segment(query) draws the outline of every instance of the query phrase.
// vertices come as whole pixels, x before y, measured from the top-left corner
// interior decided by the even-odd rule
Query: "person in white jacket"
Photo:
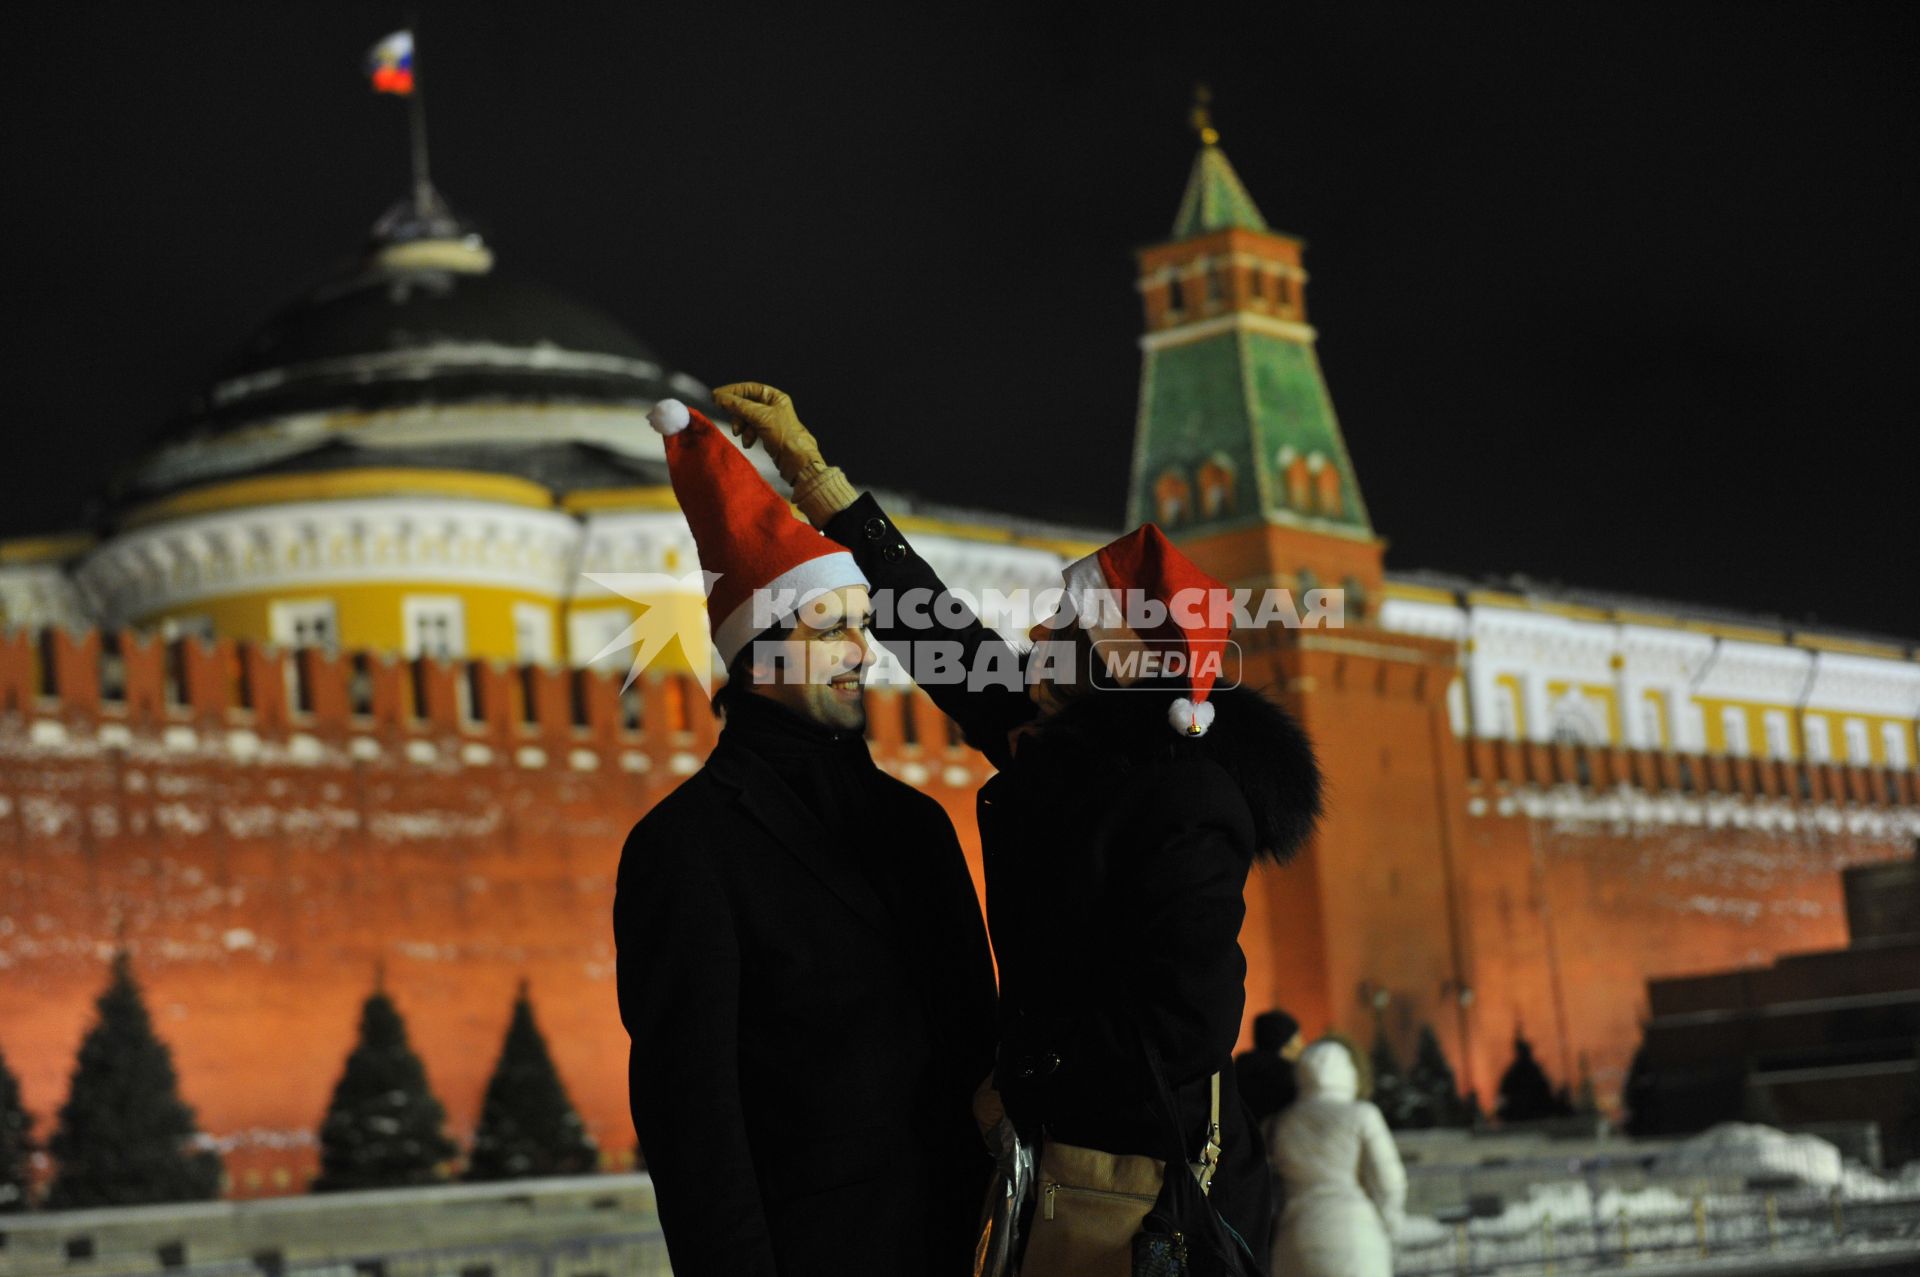
[[[1349,1050],[1338,1042],[1321,1041],[1306,1049],[1297,1063],[1298,1099],[1269,1125],[1268,1156],[1284,1179],[1286,1205],[1276,1231],[1270,1270],[1273,1277],[1392,1277],[1390,1237],[1404,1210],[1407,1177],[1381,1111],[1371,1103],[1357,1098],[1358,1073]]]

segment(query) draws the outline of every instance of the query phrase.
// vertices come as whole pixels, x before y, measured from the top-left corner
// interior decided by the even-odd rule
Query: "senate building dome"
[[[380,221],[360,259],[266,322],[172,428],[114,482],[103,539],[78,565],[77,582],[90,610],[105,623],[183,633],[425,654],[555,662],[582,648],[589,656],[632,620],[632,604],[582,578],[582,571],[658,572],[679,579],[695,566],[691,541],[671,498],[659,437],[645,425],[645,412],[662,397],[705,402],[706,387],[669,366],[610,314],[498,268],[492,249],[437,203],[422,215],[407,204]]]

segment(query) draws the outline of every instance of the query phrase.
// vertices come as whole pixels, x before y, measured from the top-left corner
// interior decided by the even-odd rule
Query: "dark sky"
[[[1273,224],[1308,239],[1309,305],[1336,405],[1391,566],[1508,573],[1719,603],[1920,637],[1915,507],[1920,202],[1913,5],[1172,6],[1123,20],[1103,6],[904,7],[822,18],[834,6],[481,5],[427,3],[419,32],[438,186],[488,234],[502,264],[611,309],[672,363],[711,383],[756,376],[790,389],[829,452],[854,475],[944,500],[1118,526],[1139,371],[1131,249],[1166,236],[1195,146],[1184,119],[1193,81],[1211,80],[1224,147]],[[4,75],[9,400],[0,528],[71,526],[108,468],[150,435],[265,315],[335,265],[406,186],[404,109],[359,79],[363,50],[405,17],[398,3],[65,4],[11,20]]]

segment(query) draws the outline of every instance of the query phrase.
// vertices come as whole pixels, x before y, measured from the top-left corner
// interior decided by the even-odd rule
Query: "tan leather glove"
[[[777,388],[754,382],[739,382],[713,390],[713,400],[733,417],[733,431],[744,445],[750,447],[757,441],[765,448],[783,478],[790,484],[814,465],[824,465],[816,438],[799,420],[790,396]]]
[[[857,495],[839,468],[828,467],[821,455],[817,440],[798,418],[789,394],[758,382],[740,382],[714,389],[713,400],[733,418],[733,430],[746,447],[760,441],[784,480],[793,488],[793,501],[816,527],[822,527],[832,516],[853,503]]]

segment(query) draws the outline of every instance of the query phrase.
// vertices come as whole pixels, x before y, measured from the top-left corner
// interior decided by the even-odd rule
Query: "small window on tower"
[[[1231,513],[1235,507],[1234,477],[1231,468],[1220,459],[1210,459],[1199,467],[1197,475],[1201,517],[1212,519]]]
[[[1251,296],[1256,299],[1265,300],[1266,296],[1266,272],[1255,269],[1248,272],[1249,290]]]
[[[1206,269],[1205,277],[1206,285],[1206,300],[1209,309],[1217,308],[1223,299],[1224,289],[1220,270],[1217,266],[1209,265]]]
[[[1309,457],[1309,467],[1312,472],[1315,505],[1320,514],[1337,517],[1343,512],[1343,496],[1340,476],[1338,468],[1328,463],[1321,454],[1315,453]]]
[[[1167,306],[1170,315],[1175,315],[1182,311],[1185,306],[1184,290],[1181,278],[1178,273],[1171,273],[1169,277],[1168,296]]]
[[[1173,471],[1166,471],[1155,483],[1155,507],[1157,521],[1164,525],[1173,526],[1183,521],[1187,516],[1190,506],[1191,495],[1189,486],[1184,477]]]
[[[1297,511],[1308,512],[1311,508],[1312,480],[1306,458],[1295,454],[1285,464],[1284,474],[1288,505]]]
[[[1344,614],[1347,619],[1357,621],[1366,618],[1369,600],[1364,583],[1355,575],[1347,575],[1342,582],[1342,588],[1344,595]]]

